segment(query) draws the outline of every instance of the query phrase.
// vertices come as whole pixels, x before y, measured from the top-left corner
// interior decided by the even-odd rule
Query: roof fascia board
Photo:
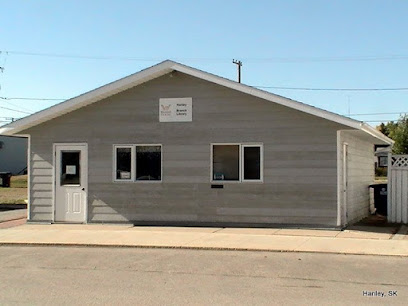
[[[9,136],[13,136],[14,134],[12,132],[13,128],[3,127],[4,128],[0,128],[0,135]]]
[[[387,144],[392,145],[396,142],[395,141],[386,136],[382,133],[369,125],[365,123],[362,123],[360,129],[376,138],[381,140]]]
[[[352,129],[348,129],[344,130],[341,130],[341,132],[346,134],[356,136],[356,137],[364,139],[370,142],[374,145],[384,145],[391,146],[392,148],[392,144],[388,141],[390,140],[382,139],[381,139],[375,135],[372,134],[362,129],[358,130]]]

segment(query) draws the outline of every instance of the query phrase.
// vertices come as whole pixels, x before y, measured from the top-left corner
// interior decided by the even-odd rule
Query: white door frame
[[[56,152],[57,146],[83,146],[85,150],[85,152],[87,163],[86,175],[87,177],[84,183],[86,192],[87,193],[85,201],[85,214],[83,223],[88,223],[88,168],[88,144],[86,143],[53,143],[53,151],[52,180],[53,181],[52,186],[52,223],[55,223],[56,207],[56,185],[57,181],[56,168],[57,170],[56,163]]]

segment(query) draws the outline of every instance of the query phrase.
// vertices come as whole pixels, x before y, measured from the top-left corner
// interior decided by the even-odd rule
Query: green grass
[[[14,176],[11,178],[10,187],[0,187],[0,204],[26,204],[25,200],[27,199],[27,175],[22,175],[18,176]]]
[[[11,177],[10,186],[12,188],[27,188],[27,175],[16,175]]]
[[[376,176],[375,178],[375,182],[382,182],[386,183],[388,180],[388,178],[386,177]]]

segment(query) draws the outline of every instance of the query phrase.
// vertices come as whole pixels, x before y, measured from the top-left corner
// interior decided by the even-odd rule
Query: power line
[[[342,115],[345,116],[363,116],[380,115],[386,115],[399,114],[399,115],[408,113],[408,111],[404,111],[406,112],[396,112],[380,113],[373,113],[357,114],[352,114]]]
[[[5,120],[13,121],[21,119],[19,116],[19,118],[15,117],[0,117],[0,119]]]
[[[342,116],[350,117],[357,116],[366,116],[385,115],[396,114],[400,115],[403,114],[408,113],[408,112],[386,112],[382,113],[373,113],[355,114],[343,114]],[[29,114],[33,114],[32,113],[24,112],[22,111],[4,107],[0,107],[1,108],[13,111]],[[363,120],[366,122],[380,122],[381,120],[379,121],[377,121]],[[8,117],[0,117],[1,118],[10,118]],[[388,121],[386,120],[382,120],[383,121]],[[30,98],[25,98],[28,99]],[[396,119],[391,119],[394,120]]]
[[[24,97],[0,97],[0,99],[7,100],[30,100],[47,101],[57,101],[66,100],[68,99],[62,98],[42,98]]]
[[[393,114],[402,114],[400,113],[368,113],[366,114],[358,114],[350,115],[348,116],[366,115],[374,115]],[[385,120],[362,120],[365,122],[385,122],[394,121],[397,119],[389,119]],[[28,114],[30,115],[31,113],[26,112],[9,108],[4,107],[0,106],[0,108],[12,111]],[[7,120],[12,117],[0,117]],[[0,122],[10,122],[10,120],[8,121],[1,121],[0,119]],[[14,118],[14,117],[12,118],[17,120],[22,118]],[[13,121],[12,119],[11,121]]]
[[[408,87],[386,88],[316,88],[294,87],[289,87],[267,86],[262,86],[252,85],[252,87],[259,88],[275,89],[288,90],[292,90],[315,91],[408,91]],[[67,100],[67,98],[48,98],[26,97],[0,97],[0,99],[7,100],[26,100],[49,101],[60,101]]]
[[[84,55],[67,54],[45,53],[26,52],[20,51],[5,51],[10,54],[28,56],[37,56],[46,57],[65,58],[82,59],[103,60],[112,60],[135,61],[160,61],[164,59],[158,58],[147,58],[116,56],[106,56]]]
[[[300,57],[284,58],[280,57],[264,58],[243,58],[243,60],[256,61],[268,61],[282,63],[291,63],[314,62],[345,62],[368,61],[374,61],[397,60],[408,60],[408,55],[386,55],[384,56],[355,56],[333,57]]]
[[[267,86],[255,86],[255,85],[251,87],[261,88],[272,89],[292,90],[313,91],[404,91],[408,90],[408,87],[386,88],[315,88],[295,87],[287,87]]]
[[[390,119],[392,120],[364,120],[364,122],[384,122],[397,121],[394,119]]]
[[[381,56],[354,56],[332,57],[276,57],[254,58],[243,58],[244,61],[261,62],[293,63],[310,62],[344,62],[367,61],[378,61],[401,60],[408,60],[408,55],[383,55]],[[164,58],[155,57],[157,58],[134,57],[111,55],[106,56],[88,55],[53,53],[32,52],[20,51],[0,51],[8,54],[24,56],[39,56],[44,57],[65,58],[80,59],[103,60],[141,61],[160,61]],[[175,58],[175,60],[211,61],[229,61],[229,58]]]
[[[5,107],[0,106],[0,108],[12,111],[23,113],[28,114],[33,114],[31,113],[19,110],[17,110]]]
[[[33,111],[24,107],[19,106],[17,105],[4,100],[4,98],[2,102],[7,103],[7,104],[12,106],[13,107],[21,108],[23,110],[30,111],[28,112],[33,112]]]

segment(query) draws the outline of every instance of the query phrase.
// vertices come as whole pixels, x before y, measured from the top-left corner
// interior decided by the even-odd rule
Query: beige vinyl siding
[[[172,78],[166,75],[106,99],[22,132],[32,135],[31,162],[32,177],[31,184],[31,218],[38,221],[52,220],[52,143],[88,142],[88,188],[89,222],[171,222],[208,223],[299,224],[335,226],[337,218],[337,173],[336,158],[337,154],[336,131],[344,126],[211,83],[177,72]],[[224,189],[212,189],[210,181],[210,143],[262,143],[264,150],[264,183],[244,183],[224,184]],[[163,167],[163,182],[152,184],[141,182],[132,183],[116,182],[112,180],[113,144],[162,143]],[[193,122],[178,122],[160,123],[158,113],[160,98],[193,97]]]
[[[52,210],[53,176],[53,170],[52,145],[49,141],[43,140],[40,135],[32,134],[30,142],[30,147],[31,151],[30,158],[29,169],[30,178],[29,182],[30,202],[29,209],[30,221],[42,221],[49,222],[53,220],[52,216],[53,212]],[[48,141],[48,145],[43,143]]]
[[[348,143],[348,155],[347,159],[348,165],[348,175],[347,179],[348,183],[347,190],[347,197],[346,216],[347,224],[351,224],[360,220],[369,215],[370,197],[370,191],[368,186],[374,182],[374,164],[373,160],[374,152],[374,147],[373,143],[361,137],[358,137],[355,132],[341,131],[341,143]],[[341,157],[343,154],[343,145],[341,148]]]

